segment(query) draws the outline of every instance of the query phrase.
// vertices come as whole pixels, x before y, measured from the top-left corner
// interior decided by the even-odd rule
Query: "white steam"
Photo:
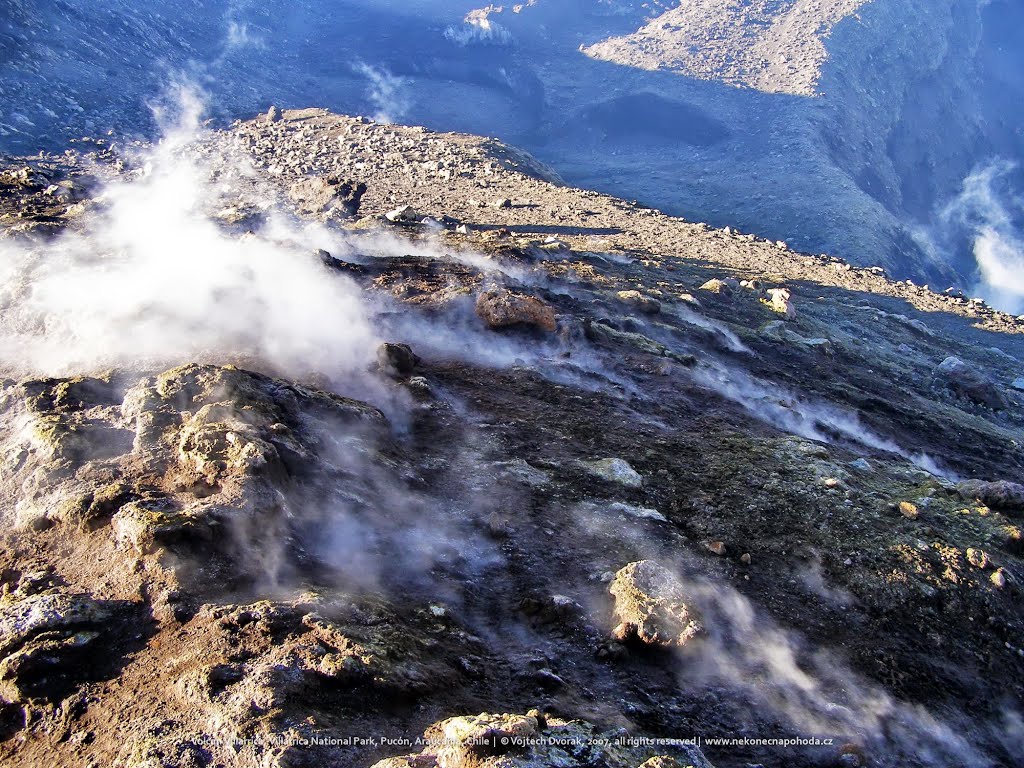
[[[869,448],[902,456],[923,470],[933,475],[955,480],[955,475],[941,468],[926,452],[915,453],[907,451],[891,440],[877,435],[862,424],[857,414],[830,404],[807,401],[773,384],[759,380],[741,369],[726,366],[714,361],[708,361],[693,371],[694,380],[743,407],[751,416],[786,432],[819,442],[832,443],[832,433]]]
[[[1019,170],[1015,163],[997,159],[978,167],[964,180],[961,193],[940,211],[938,219],[939,236],[949,237],[951,233],[966,233],[970,238],[980,280],[972,289],[994,306],[1015,314],[1024,313],[1024,237],[1019,228],[1024,216],[1024,200],[1012,190],[1011,175]],[[936,251],[936,245],[929,240],[925,245]]]
[[[411,101],[408,93],[406,80],[391,73],[386,67],[369,65],[363,61],[354,66],[356,72],[367,78],[368,84],[367,96],[376,111],[373,116],[375,122],[389,124],[399,122],[405,117],[411,106]]]
[[[921,765],[992,765],[953,724],[944,722],[923,707],[900,702],[873,683],[860,677],[832,654],[821,650],[811,650],[799,635],[780,628],[739,593],[723,584],[697,581],[688,583],[687,590],[704,615],[707,636],[699,648],[699,657],[684,671],[682,684],[691,689],[702,676],[705,683],[720,684],[744,691],[758,706],[782,718],[803,735],[835,739],[837,746],[845,741],[857,743],[890,766],[912,756]]]
[[[226,47],[229,49],[252,48],[260,50],[266,49],[267,46],[264,37],[258,33],[252,31],[249,25],[245,23],[239,23],[235,21],[229,21],[226,38]]]
[[[46,244],[3,243],[0,255],[0,366],[19,375],[58,375],[141,365],[169,365],[196,359],[224,363],[252,356],[298,376],[315,371],[336,377],[369,361],[377,340],[355,284],[326,270],[311,253],[332,236],[274,216],[267,202],[261,203],[272,224],[242,238],[229,233],[208,214],[221,208],[234,182],[244,182],[249,170],[238,158],[199,159],[192,145],[200,136],[201,100],[194,92],[180,88],[174,125],[130,178],[109,185],[100,196],[100,208],[89,213],[82,227]],[[167,125],[172,109],[157,108],[157,119]]]

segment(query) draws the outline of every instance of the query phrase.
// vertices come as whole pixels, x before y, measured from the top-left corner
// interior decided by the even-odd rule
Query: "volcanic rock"
[[[332,177],[327,178],[316,176],[294,183],[289,190],[289,196],[301,213],[314,215],[337,212],[346,217],[355,217],[358,213],[362,198],[367,189],[366,184]]]
[[[701,285],[700,289],[716,294],[730,296],[733,291],[730,285],[724,280],[716,278],[712,278]]]
[[[643,484],[643,477],[627,462],[620,458],[608,458],[591,461],[583,462],[584,467],[592,474],[608,482],[615,483],[630,488],[641,488]]]
[[[661,305],[659,301],[643,295],[640,291],[634,290],[624,290],[617,293],[618,298],[625,303],[635,308],[640,312],[647,314],[657,314],[661,309]]]
[[[1024,485],[1008,481],[1001,481],[989,482],[978,480],[964,480],[957,485],[957,490],[962,497],[968,500],[977,500],[988,506],[998,509],[1017,512],[1024,511]]]
[[[683,647],[702,631],[700,620],[689,605],[683,586],[671,572],[650,559],[629,564],[617,572],[608,590],[615,599],[614,615],[619,622],[613,631],[613,636],[622,643],[635,639],[649,645],[667,647]]]
[[[91,653],[93,645],[108,631],[113,611],[87,594],[70,594],[51,590],[38,594],[30,595],[14,602],[4,600],[0,605],[0,694],[11,702],[38,695],[46,696],[55,692],[55,687],[47,682],[47,676],[69,676],[80,679],[88,667],[81,663],[84,654]]]
[[[948,356],[935,370],[936,377],[948,388],[958,395],[979,404],[998,410],[1004,409],[1009,405],[1006,396],[992,381],[976,368],[971,366],[954,356]]]
[[[788,320],[793,319],[796,315],[796,310],[791,298],[791,292],[785,288],[776,288],[765,291],[771,299],[770,305],[773,310],[783,315]]]
[[[403,205],[384,214],[384,218],[389,222],[395,224],[417,224],[423,219],[422,215],[409,205]]]
[[[551,307],[535,297],[517,294],[502,290],[489,290],[479,295],[476,304],[476,313],[490,329],[497,329],[518,326],[530,326],[546,332],[553,332],[558,328],[554,312]]]
[[[378,364],[382,372],[391,377],[404,379],[410,377],[414,372],[419,360],[409,345],[397,343],[383,343],[378,347],[377,354]]]

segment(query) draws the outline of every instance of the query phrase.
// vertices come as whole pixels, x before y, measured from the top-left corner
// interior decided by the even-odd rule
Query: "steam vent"
[[[450,0],[268,0],[261,2],[6,0],[0,4],[0,766],[15,768],[1010,768],[1024,765],[1024,180],[1024,8],[1008,0],[538,0],[502,6]]]

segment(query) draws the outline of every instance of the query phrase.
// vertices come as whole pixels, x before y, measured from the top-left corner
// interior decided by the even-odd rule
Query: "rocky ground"
[[[189,149],[219,184],[216,204],[203,211],[230,242],[262,243],[275,210],[344,238],[345,248],[307,250],[321,282],[354,285],[383,344],[370,364],[341,377],[232,352],[72,371],[31,370],[4,345],[0,578],[0,754],[8,765],[234,766],[702,766],[1011,765],[1018,759],[1024,672],[1021,630],[1024,322],[953,291],[890,281],[883,272],[667,216],[635,204],[567,186],[532,158],[493,140],[376,124],[314,110],[274,112],[198,138]],[[141,172],[139,155],[99,145],[65,155],[10,159],[0,177],[2,246],[42,254],[104,212],[103,185]],[[714,738],[819,739],[818,745],[714,744]],[[4,313],[14,318],[21,295],[8,289]]]

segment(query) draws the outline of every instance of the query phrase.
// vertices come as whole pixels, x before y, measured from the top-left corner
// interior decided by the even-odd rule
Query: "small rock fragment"
[[[919,512],[917,505],[911,502],[905,501],[901,501],[898,506],[899,511],[905,518],[913,520],[918,518]]]
[[[717,556],[726,556],[727,548],[724,542],[717,540],[712,540],[714,541],[705,542],[704,547]]]
[[[980,569],[985,569],[990,563],[987,553],[980,549],[974,548],[968,548],[966,551],[966,556],[969,563]]]

